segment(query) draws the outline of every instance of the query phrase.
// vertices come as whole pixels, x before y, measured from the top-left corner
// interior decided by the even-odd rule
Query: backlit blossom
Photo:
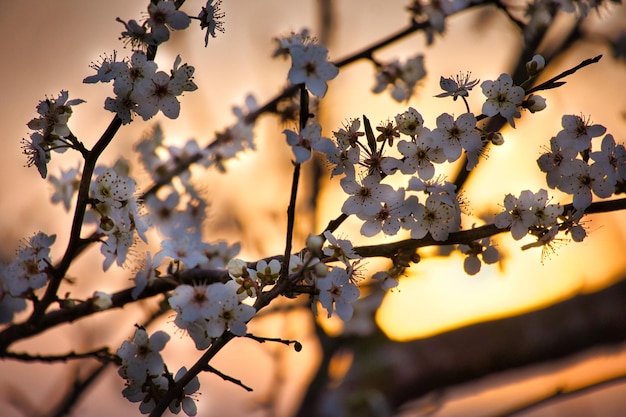
[[[202,318],[207,318],[210,311],[209,307],[211,303],[216,301],[209,298],[208,285],[187,285],[183,284],[175,288],[168,300],[169,304],[174,311],[176,311],[184,322],[192,322]]]
[[[48,270],[52,263],[50,256],[50,248],[56,239],[56,235],[48,235],[42,232],[39,232],[28,239],[23,246],[18,249],[16,258],[4,269],[6,287],[12,296],[20,296],[30,290],[38,289],[42,287],[47,283],[48,277]]]
[[[434,97],[442,98],[452,96],[454,101],[459,97],[466,97],[469,95],[469,91],[479,83],[479,80],[471,80],[471,73],[467,72],[466,74],[459,73],[454,79],[452,77],[448,78],[440,77],[440,86],[445,92],[437,95]]]
[[[601,125],[592,125],[590,120],[585,120],[581,117],[577,115],[564,115],[562,118],[562,123],[563,129],[556,136],[556,140],[559,146],[564,147],[570,147],[578,152],[582,152],[591,148],[591,139],[600,136],[606,132],[606,128]]]
[[[174,239],[170,239],[162,241],[161,244],[162,249],[155,255],[156,263],[160,264],[161,260],[167,257],[184,264],[188,268],[193,268],[199,264],[206,262],[207,258],[203,253],[199,236],[192,234],[186,234],[181,237]]]
[[[409,59],[403,64],[396,60],[385,64],[380,67],[376,75],[376,84],[372,90],[375,93],[380,93],[389,88],[392,96],[396,101],[401,102],[409,99],[412,95],[415,87],[418,82],[426,76],[422,54]]]
[[[602,198],[606,198],[612,195],[614,188],[607,179],[605,172],[602,166],[597,164],[589,165],[581,160],[574,160],[561,169],[563,176],[557,188],[569,194],[573,194],[573,206],[578,210],[584,211],[592,203],[592,192]]]
[[[525,190],[521,192],[519,199],[511,194],[506,194],[504,201],[504,211],[496,215],[494,223],[499,228],[503,228],[510,227],[511,234],[516,241],[522,238],[528,233],[529,227],[534,223],[534,217],[531,208],[534,201],[534,195],[530,190]]]
[[[429,232],[433,239],[440,241],[446,240],[450,233],[457,230],[459,226],[457,219],[456,207],[447,204],[439,194],[431,194],[427,199],[424,205],[420,205],[414,210],[413,215],[416,221],[411,226],[411,238],[416,239],[424,238]]]
[[[80,173],[78,168],[70,168],[69,170],[63,171],[62,169],[60,177],[52,176],[49,178],[54,187],[54,192],[50,200],[54,203],[62,202],[66,210],[69,211],[72,197],[77,190],[80,182]]]
[[[178,117],[180,110],[180,104],[177,97],[182,91],[180,87],[179,83],[173,81],[167,73],[159,71],[149,80],[138,84],[130,97],[137,102],[137,107],[135,110],[144,120],[148,120],[161,110],[163,114],[169,118],[174,119]]]
[[[63,90],[56,99],[48,99],[41,101],[37,107],[37,111],[41,117],[32,119],[28,124],[28,127],[33,130],[42,130],[45,136],[50,135],[60,137],[67,137],[70,133],[67,123],[73,112],[72,106],[83,103],[85,100],[79,99],[68,100],[68,91]]]
[[[328,50],[323,46],[310,42],[305,45],[297,45],[289,49],[292,61],[292,65],[288,75],[289,80],[294,84],[299,84],[304,83],[307,89],[314,95],[321,98],[326,94],[327,88],[327,81],[334,79],[340,70],[332,63],[328,61]]]
[[[349,321],[353,314],[353,310],[352,303],[358,299],[360,292],[357,286],[350,281],[348,273],[344,269],[334,267],[324,278],[318,278],[315,283],[316,287],[319,291],[319,300],[321,304],[327,311],[329,319],[335,311],[343,321]]]
[[[607,181],[614,186],[618,181],[622,181],[626,180],[626,150],[623,144],[616,145],[613,136],[609,134],[603,138],[600,151],[592,152],[590,154],[590,158],[594,161],[594,165],[598,164],[607,177]]]
[[[481,267],[481,260],[479,257],[487,264],[493,264],[499,260],[499,252],[495,247],[491,245],[489,237],[478,241],[474,241],[467,245],[463,244],[459,245],[459,250],[467,256],[464,260],[464,269],[467,274],[474,275],[480,271]]]
[[[435,170],[433,163],[443,163],[446,159],[442,148],[438,145],[429,134],[423,134],[418,137],[415,142],[411,142],[403,140],[399,142],[397,146],[399,151],[404,157],[404,161],[400,169],[405,174],[410,175],[416,173],[421,179],[428,180],[434,176]]]
[[[450,114],[444,113],[437,117],[437,128],[432,131],[432,135],[434,144],[441,147],[448,161],[455,162],[461,155],[463,149],[469,152],[476,152],[480,150],[482,146],[480,135],[475,131],[476,123],[476,119],[474,115],[470,113],[465,113],[459,116],[456,120]]]
[[[209,35],[214,38],[216,37],[216,31],[223,32],[225,31],[223,22],[219,20],[225,17],[225,13],[220,10],[222,0],[208,0],[205,6],[203,6],[198,18],[200,21],[200,25],[201,29],[206,29],[207,31],[205,35],[205,46],[208,46]]]
[[[419,136],[425,128],[424,125],[424,121],[422,116],[417,110],[411,107],[404,112],[396,115],[395,118],[397,129],[400,133],[411,136]]]
[[[334,146],[330,139],[321,136],[321,127],[319,123],[315,122],[309,124],[302,129],[300,133],[287,129],[282,132],[286,134],[287,142],[291,147],[296,158],[295,163],[303,163],[311,158],[311,151],[315,150],[319,152],[326,152]]]
[[[405,190],[402,188],[398,190],[390,192],[385,198],[385,200],[377,213],[370,215],[359,213],[356,216],[365,221],[361,228],[361,233],[365,236],[371,237],[382,231],[384,234],[389,236],[397,234],[401,226],[401,220],[410,214],[410,210],[405,203]]]
[[[373,215],[379,211],[382,202],[393,189],[389,184],[380,184],[375,176],[368,176],[362,180],[360,184],[354,179],[347,177],[342,178],[340,183],[345,193],[349,195],[342,207],[342,212],[346,214],[352,214],[363,213],[367,215]]]
[[[560,147],[555,137],[550,138],[550,147],[549,151],[543,154],[537,159],[537,163],[541,171],[546,173],[546,177],[547,183],[550,188],[554,188],[558,186],[562,178],[561,167],[566,165],[576,158],[577,155],[577,151],[570,147]]]
[[[482,108],[482,112],[488,116],[494,116],[498,114],[502,116],[515,128],[514,118],[522,116],[517,107],[522,103],[525,93],[523,88],[514,85],[510,75],[502,73],[496,81],[484,81],[481,85],[483,92],[487,99]]]
[[[176,9],[176,6],[173,1],[163,0],[156,4],[151,3],[148,8],[149,17],[148,21],[148,25],[151,29],[152,40],[157,44],[161,43],[169,39],[169,29],[181,30],[187,28],[190,23],[190,18],[183,12]]]

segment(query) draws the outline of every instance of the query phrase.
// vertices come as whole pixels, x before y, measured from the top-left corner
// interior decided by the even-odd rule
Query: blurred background
[[[588,216],[588,238],[581,244],[561,242],[552,256],[542,260],[540,249],[520,251],[521,243],[504,236],[495,240],[504,259],[471,277],[463,273],[462,256],[444,249],[419,251],[423,261],[413,266],[398,288],[383,296],[375,291],[357,308],[355,320],[344,328],[340,322],[314,319],[307,308],[283,309],[256,319],[250,328],[257,335],[300,340],[305,349],[298,353],[282,345],[268,346],[238,339],[216,357],[214,367],[254,388],[252,394],[211,374],[201,376],[199,415],[246,416],[330,415],[501,416],[554,395],[616,378],[616,382],[521,411],[519,416],[611,416],[624,415],[626,362],[623,327],[606,325],[623,321],[626,223],[623,212]],[[39,101],[64,91],[87,102],[75,108],[69,127],[88,148],[95,143],[113,117],[102,105],[111,92],[111,84],[85,85],[81,80],[94,72],[88,65],[104,54],[130,55],[118,38],[123,27],[114,18],[139,20],[146,14],[146,2],[115,0],[104,2],[25,0],[5,3],[0,18],[0,52],[4,63],[0,80],[3,134],[0,183],[0,260],[8,263],[22,240],[39,231],[58,235],[51,257],[58,260],[67,242],[71,217],[62,207],[49,204],[53,186],[42,180],[34,167],[27,170],[20,146]],[[132,145],[161,121],[166,143],[183,145],[190,137],[205,145],[235,120],[231,106],[241,106],[249,93],[262,105],[285,87],[290,62],[271,58],[275,45],[271,39],[306,27],[328,47],[332,61],[345,57],[409,25],[408,1],[342,0],[334,1],[228,0],[222,3],[226,31],[203,47],[204,34],[193,24],[159,49],[156,61],[167,72],[177,55],[196,68],[195,81],[199,89],[181,97],[181,116],[174,121],[158,117],[123,126],[101,161],[112,165],[121,155],[130,161],[140,189],[149,188],[149,178],[140,168]],[[614,56],[612,47],[626,28],[626,14],[621,6],[603,4],[583,21],[574,14],[559,14],[548,38],[538,49],[553,57],[541,79],[545,80],[600,53],[603,60],[570,76],[562,88],[543,92],[549,108],[536,114],[524,112],[515,129],[504,127],[505,145],[491,150],[468,180],[464,194],[473,211],[462,221],[465,229],[499,212],[505,194],[548,187],[535,161],[561,127],[562,114],[577,114],[603,125],[621,142],[626,138],[626,63]],[[385,94],[371,94],[375,82],[372,62],[359,61],[342,69],[316,111],[326,136],[364,113],[376,126],[412,106],[424,116],[426,126],[433,127],[439,113],[464,113],[463,102],[432,98],[440,92],[439,77],[468,71],[483,81],[514,70],[524,41],[517,28],[497,6],[476,7],[448,19],[446,33],[429,46],[423,33],[414,34],[375,53],[382,62],[424,54],[428,74],[408,103],[398,103]],[[249,152],[227,164],[227,173],[194,171],[193,179],[210,202],[205,229],[206,241],[242,242],[240,257],[248,261],[283,253],[292,154],[281,131],[296,125],[273,116],[262,116],[255,127],[257,152]],[[76,381],[84,379],[98,364],[89,360],[55,364],[29,364],[0,361],[0,416],[51,415]],[[147,301],[58,328],[11,346],[13,351],[49,355],[109,346],[113,351],[133,333],[133,324],[144,322],[155,302]],[[308,233],[318,233],[339,214],[343,199],[337,179],[331,181],[325,165],[318,160],[305,166],[294,247],[301,248]],[[95,246],[80,257],[69,273],[76,283],[63,288],[76,298],[87,298],[96,290],[114,292],[129,286],[135,264],[141,260],[140,247],[124,269],[113,267],[105,276],[99,251]],[[137,407],[122,398],[123,381],[112,366],[105,369],[80,398],[70,415],[139,415]],[[191,365],[200,355],[183,333],[177,331],[168,314],[149,326],[150,333],[160,328],[174,334],[164,354],[170,369]],[[402,237],[361,239],[357,221],[347,220],[336,234],[362,244],[392,242]],[[55,154],[49,168],[51,176],[79,164],[77,155]],[[472,111],[479,113],[483,98],[478,87],[468,98]],[[188,1],[183,10],[195,15],[206,2]],[[364,264],[365,275],[386,264],[373,259]],[[556,202],[570,202],[555,189],[549,192]],[[509,7],[520,15],[521,5],[511,3]]]

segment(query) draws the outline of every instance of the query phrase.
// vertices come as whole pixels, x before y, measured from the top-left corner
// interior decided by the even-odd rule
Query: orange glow
[[[113,86],[81,84],[82,78],[93,73],[88,64],[116,48],[121,56],[130,54],[117,40],[122,27],[114,18],[139,18],[145,11],[145,3],[122,0],[70,2],[35,1],[6,3],[0,17],[0,52],[4,64],[0,80],[3,126],[0,186],[1,261],[11,257],[19,240],[39,230],[58,234],[51,256],[58,260],[66,246],[72,214],[50,204],[50,185],[40,179],[34,168],[26,169],[19,145],[39,100],[68,88],[71,97],[87,100],[76,108],[69,125],[88,148],[95,143],[113,116],[102,107]],[[387,294],[375,320],[394,341],[425,338],[473,323],[519,314],[606,287],[625,273],[626,222],[624,212],[589,216],[589,236],[585,242],[556,244],[555,254],[541,262],[541,249],[519,250],[531,237],[518,242],[503,234],[494,239],[504,258],[500,265],[484,265],[476,277],[463,272],[463,256],[456,252],[444,257],[431,248],[420,250],[423,260],[409,269],[397,288]],[[159,51],[158,61],[167,71],[177,54],[196,68],[195,81],[200,88],[181,97],[181,117],[174,121],[161,117],[124,126],[102,161],[110,164],[122,155],[137,164],[132,145],[157,121],[162,123],[166,143],[179,145],[194,137],[202,146],[233,121],[232,105],[240,106],[249,92],[263,105],[284,87],[289,62],[269,58],[274,47],[270,38],[308,27],[316,30],[315,1],[228,1],[223,1],[227,30],[203,48],[203,36],[195,27],[187,33],[174,33],[172,43]],[[613,60],[606,46],[584,43],[577,52],[555,60],[543,80],[602,52],[602,62],[571,77],[564,87],[544,93],[549,107],[536,115],[524,112],[515,129],[504,128],[505,146],[490,149],[488,159],[482,159],[463,192],[473,211],[462,218],[464,229],[489,221],[499,210],[505,194],[548,187],[535,164],[542,148],[560,129],[561,114],[580,114],[608,127],[618,142],[626,141],[626,96],[620,91],[626,83],[625,66]],[[439,78],[470,70],[477,79],[495,79],[514,59],[521,42],[515,28],[493,10],[480,17],[478,27],[473,14],[455,16],[443,37],[427,48],[423,34],[414,35],[375,54],[381,60],[424,53],[429,74],[409,102],[399,104],[386,95],[372,95],[373,64],[361,60],[346,68],[333,81],[317,115],[328,138],[348,120],[366,115],[375,127],[411,106],[419,110],[429,128],[443,111],[459,115],[466,111],[462,100],[436,99]],[[284,253],[287,208],[293,157],[282,132],[286,127],[272,116],[260,118],[255,130],[258,149],[227,163],[228,173],[194,171],[193,176],[210,202],[204,233],[207,241],[242,242],[240,257],[248,261]],[[305,348],[299,354],[284,345],[238,340],[219,354],[211,365],[256,389],[252,394],[210,373],[203,374],[198,415],[261,415],[270,409],[278,416],[290,416],[317,369],[321,350],[309,311],[297,310],[255,319],[250,330],[264,336],[299,340]],[[446,391],[438,417],[479,416],[486,410],[501,410],[560,386],[575,387],[591,379],[626,370],[626,354],[595,351],[588,358],[499,376]],[[406,0],[385,1],[333,1],[338,24],[329,46],[331,59],[339,59],[407,25]],[[14,350],[54,354],[106,345],[113,351],[150,312],[151,303],[143,304],[51,331],[17,345]],[[55,403],[60,398],[59,381],[69,384],[74,368],[0,361],[0,416],[19,415],[10,403],[15,398],[36,408]],[[337,179],[322,175],[317,205],[312,204],[312,164],[303,166],[293,251],[300,250],[308,233],[318,233],[338,215],[345,197]],[[100,290],[113,292],[129,286],[137,258],[124,268],[112,267],[107,276],[101,272],[102,255],[93,247],[69,271],[78,284],[62,287],[76,298],[91,296],[96,282]],[[123,382],[113,368],[85,397],[74,414],[91,416],[132,415],[138,408],[121,397]],[[182,332],[177,332],[169,314],[149,330],[164,329],[173,335],[165,355],[168,364],[190,366],[201,355]],[[357,245],[393,242],[408,236],[364,238],[359,236],[360,221],[351,217],[334,235],[353,240]],[[358,353],[357,349],[334,357],[330,371],[338,384]],[[331,338],[340,334],[344,325],[336,317],[326,321],[326,311],[319,307],[319,321]],[[78,164],[69,154],[55,155],[49,169],[53,174]],[[388,260],[372,259],[361,262],[365,277]],[[482,97],[477,86],[468,100],[472,110],[479,113]],[[570,202],[560,191],[548,190],[554,201]],[[187,1],[191,11],[205,2]],[[603,404],[593,403],[591,410],[601,412]],[[448,167],[445,175],[454,176],[455,167]]]

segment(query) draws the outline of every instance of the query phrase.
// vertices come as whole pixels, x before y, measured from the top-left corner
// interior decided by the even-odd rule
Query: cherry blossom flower
[[[401,226],[401,220],[410,214],[410,208],[405,203],[405,190],[401,187],[399,190],[390,192],[383,203],[378,212],[372,215],[368,215],[363,213],[357,213],[357,217],[365,221],[361,228],[361,234],[368,237],[374,236],[382,231],[384,234],[389,236],[397,234]]]
[[[137,103],[136,111],[145,121],[154,116],[159,110],[170,119],[174,119],[178,117],[180,110],[180,103],[176,97],[182,92],[180,83],[171,78],[167,73],[159,70],[151,79],[138,83],[130,96],[133,101]]]
[[[100,58],[101,63],[93,63],[89,66],[97,71],[96,75],[88,76],[83,79],[83,83],[93,83],[102,82],[107,83],[115,78],[120,69],[128,65],[124,62],[118,62],[116,51],[114,51],[110,57],[106,55]]]
[[[148,59],[146,54],[141,51],[134,51],[129,62],[120,62],[114,68],[114,92],[119,96],[123,95],[132,91],[135,85],[145,80],[150,80],[157,73],[157,64],[153,61]]]
[[[446,158],[442,148],[438,146],[430,135],[422,134],[413,142],[403,140],[399,142],[397,146],[399,151],[404,157],[404,161],[400,168],[403,174],[410,175],[417,173],[419,177],[424,180],[429,180],[435,175],[435,168],[432,162],[439,163],[445,162]]]
[[[493,246],[491,246],[489,237],[478,241],[471,242],[468,246],[463,244],[459,245],[459,250],[467,256],[464,260],[464,269],[467,274],[474,275],[480,271],[481,267],[481,261],[479,258],[479,254],[485,264],[493,264],[499,260],[499,251]]]
[[[415,87],[418,82],[426,76],[426,72],[423,62],[423,55],[418,55],[409,59],[403,64],[396,60],[380,66],[376,75],[376,84],[372,90],[375,94],[385,91],[388,87],[391,91],[391,95],[396,101],[400,102],[408,100],[412,95]]]
[[[342,141],[338,141],[337,146],[333,146],[326,150],[326,156],[329,162],[334,165],[334,167],[331,173],[331,178],[337,175],[343,174],[348,177],[355,178],[355,166],[359,163],[360,155],[360,151],[358,147],[346,147]]]
[[[197,234],[185,234],[181,237],[176,239],[168,239],[161,242],[161,249],[155,256],[155,263],[160,264],[162,259],[168,257],[174,260],[182,263],[188,268],[193,268],[198,265],[207,261],[207,257],[202,253],[200,238]]]
[[[47,163],[50,161],[51,157],[49,149],[45,142],[42,133],[36,132],[30,135],[30,141],[22,138],[22,153],[27,156],[27,167],[34,165],[37,167],[38,171],[44,180],[47,176]]]
[[[281,266],[280,262],[276,259],[272,259],[269,263],[265,260],[261,260],[257,263],[256,268],[256,277],[259,282],[261,286],[271,285],[275,284],[280,274]]]
[[[618,181],[622,181],[626,180],[626,150],[623,144],[616,145],[613,136],[609,134],[603,138],[600,151],[592,152],[590,154],[590,158],[595,161],[593,165],[598,164],[607,177],[607,181],[612,185],[615,185]]]
[[[601,165],[595,164],[591,166],[581,160],[575,160],[561,168],[563,176],[558,186],[560,190],[573,195],[573,206],[578,210],[584,211],[592,203],[592,190],[598,197],[605,198],[609,197],[614,193],[614,188],[607,179],[605,171]]]
[[[519,199],[511,194],[506,194],[504,201],[504,206],[505,210],[495,216],[494,223],[498,228],[505,228],[510,227],[511,234],[516,241],[522,238],[528,233],[529,228],[534,222],[534,216],[531,210],[535,199],[534,194],[529,190],[525,190],[521,192]]]
[[[342,207],[342,212],[346,214],[352,214],[363,213],[369,215],[373,215],[379,211],[381,204],[393,190],[391,186],[387,184],[381,184],[375,176],[367,176],[362,180],[360,185],[355,179],[347,177],[342,178],[340,183],[345,193],[349,195]]]
[[[70,133],[67,123],[73,112],[72,106],[86,102],[81,99],[68,100],[68,91],[62,90],[57,99],[48,99],[41,101],[37,107],[37,111],[41,117],[35,118],[28,122],[28,127],[33,130],[41,130],[46,138],[47,135],[58,137],[67,137]]]
[[[153,260],[152,254],[149,252],[147,252],[145,262],[144,260],[143,265],[136,273],[134,279],[135,286],[131,293],[133,299],[137,299],[142,292],[143,292],[145,288],[150,286],[158,279],[159,273]]]
[[[100,202],[116,208],[121,208],[133,195],[135,191],[135,182],[131,178],[120,175],[112,168],[108,168],[101,172],[91,186],[91,196]]]
[[[600,136],[606,132],[606,128],[601,125],[591,125],[589,120],[585,120],[581,117],[576,115],[564,115],[562,118],[562,123],[563,129],[556,136],[557,143],[563,148],[570,147],[579,152],[587,150],[591,148],[591,139]]]
[[[410,106],[408,110],[395,116],[396,125],[399,132],[409,136],[416,137],[420,135],[427,130],[424,126],[424,121],[422,116],[417,110]]]
[[[241,244],[239,243],[230,244],[224,241],[220,241],[213,243],[202,243],[202,252],[207,257],[208,261],[199,265],[203,268],[210,269],[225,268],[229,261],[235,257],[239,252],[241,248]]]
[[[205,48],[208,44],[209,36],[216,38],[216,31],[224,33],[224,22],[219,20],[225,17],[225,13],[220,10],[222,0],[208,0],[205,6],[203,6],[198,18],[200,21],[200,25],[201,29],[207,29],[205,37]]]
[[[459,116],[456,120],[450,114],[444,113],[437,117],[437,128],[433,130],[432,135],[435,145],[440,146],[449,162],[454,162],[460,157],[463,149],[469,152],[478,152],[482,146],[480,135],[475,131],[476,123],[476,119],[474,115],[470,113],[466,113]]]
[[[294,45],[289,48],[289,52],[292,60],[292,65],[287,76],[293,84],[300,84],[304,83],[307,89],[314,95],[321,98],[326,94],[327,88],[327,81],[334,79],[337,75],[339,71],[335,65],[328,61],[328,50],[323,46],[310,42],[304,45]]]
[[[351,241],[344,239],[338,239],[329,231],[325,231],[323,234],[327,241],[327,246],[322,249],[325,256],[332,257],[337,259],[342,262],[348,267],[351,265],[350,260],[361,258],[354,250]],[[290,267],[291,269],[291,262]]]
[[[550,147],[549,152],[544,153],[538,158],[537,163],[541,171],[546,173],[546,178],[548,186],[551,188],[557,187],[560,182],[562,177],[561,170],[561,166],[566,165],[576,158],[577,151],[569,147],[562,148],[559,144],[555,137],[550,138]]]
[[[61,171],[60,177],[52,176],[49,178],[54,187],[54,192],[51,198],[52,203],[57,203],[62,202],[66,211],[69,211],[72,197],[77,190],[80,182],[80,172],[78,168],[70,168],[70,169]]]
[[[400,276],[405,275],[405,267],[393,266],[391,268],[385,271],[380,271],[373,274],[372,279],[376,280],[381,281],[381,287],[384,291],[397,287],[399,284],[399,280]]]
[[[246,324],[254,315],[257,311],[251,306],[240,303],[238,294],[236,292],[236,286],[219,283],[215,283],[208,286],[208,295],[209,299],[213,300],[209,307],[206,326],[206,330],[209,337],[219,337],[226,329],[238,336],[244,336],[248,328]]]
[[[217,302],[217,300],[213,300],[209,298],[208,285],[187,285],[183,284],[176,287],[168,299],[171,308],[178,313],[182,321],[190,323],[202,318],[205,319],[209,316],[211,303]]]
[[[437,95],[434,97],[442,98],[451,96],[456,101],[458,97],[465,97],[469,96],[469,91],[478,84],[480,80],[471,80],[471,73],[467,72],[465,75],[460,73],[453,79],[452,77],[448,78],[440,77],[440,86],[445,92]]]
[[[199,379],[196,375],[190,382],[185,385],[182,395],[172,401],[169,408],[172,413],[177,414],[180,412],[182,405],[182,410],[189,416],[195,416],[197,413],[197,407],[194,398],[191,396],[198,391],[200,387]],[[187,372],[187,367],[181,367],[173,378],[175,382],[179,381]]]
[[[123,24],[126,30],[121,33],[120,39],[123,40],[125,45],[130,44],[133,49],[144,49],[148,45],[152,45],[156,44],[151,33],[148,33],[147,25],[140,25],[136,20],[132,19],[127,22],[117,17],[116,21]]]
[[[122,362],[119,373],[123,378],[135,381],[141,382],[145,381],[146,377],[161,375],[165,371],[163,360],[159,352],[165,347],[170,338],[168,334],[162,331],[157,331],[149,337],[145,329],[138,327],[131,341],[124,341],[117,352]]]
[[[149,18],[147,22],[151,30],[152,40],[155,44],[159,44],[168,40],[170,35],[169,33],[169,29],[179,30],[187,28],[190,23],[190,18],[183,12],[177,10],[174,1],[162,0],[156,4],[151,3],[148,8]]]
[[[514,85],[510,75],[502,73],[496,81],[484,81],[481,85],[483,92],[487,99],[482,108],[482,112],[488,116],[494,116],[498,113],[506,119],[515,128],[514,118],[521,116],[517,108],[522,103],[525,93],[523,88]]]
[[[277,46],[272,55],[272,57],[280,57],[287,58],[290,54],[290,49],[294,47],[301,47],[311,40],[310,33],[307,28],[303,28],[298,32],[293,32],[288,36],[279,37],[272,40],[277,44]]]
[[[103,262],[103,270],[107,271],[115,260],[118,266],[122,266],[125,262],[130,248],[134,242],[134,237],[132,231],[124,225],[115,224],[110,230],[106,230],[106,240],[104,240],[101,246],[101,253],[105,256],[105,260]]]
[[[350,281],[348,273],[344,269],[335,267],[330,270],[330,272],[325,277],[317,279],[315,284],[319,292],[319,300],[321,304],[328,312],[329,319],[335,311],[343,321],[349,321],[353,314],[353,308],[352,303],[359,298],[360,292],[357,286]]]
[[[286,134],[287,142],[291,147],[296,158],[296,163],[303,163],[311,158],[311,150],[327,153],[335,146],[330,139],[321,136],[321,127],[319,123],[313,122],[304,127],[299,134],[291,130],[286,129],[282,132]]]
[[[48,270],[52,263],[49,256],[50,252],[50,248],[56,239],[56,235],[48,235],[42,232],[39,232],[28,239],[23,246],[18,249],[17,255],[9,265],[4,268],[5,278],[5,284],[8,291],[12,296],[20,296],[30,290],[42,288],[47,283],[48,277]]]
[[[413,216],[416,221],[410,225],[411,234],[411,238],[416,239],[422,239],[428,232],[436,241],[442,241],[446,240],[450,232],[457,230],[459,226],[455,207],[450,205],[438,194],[431,194],[427,199],[424,205],[419,205],[413,212]]]
[[[530,209],[534,217],[533,225],[544,228],[549,228],[557,224],[557,219],[561,214],[564,208],[559,204],[548,204],[549,200],[547,190],[541,188],[534,196],[533,202]]]
[[[23,311],[26,307],[26,302],[24,298],[20,297],[16,297],[12,295],[9,286],[9,282],[17,278],[13,275],[11,266],[9,265],[0,264],[0,324],[3,324],[12,322],[16,313]]]
[[[333,133],[336,139],[339,146],[343,148],[358,147],[359,138],[365,135],[365,133],[359,131],[361,124],[360,119],[357,118],[350,121],[349,124],[345,124],[344,127]]]

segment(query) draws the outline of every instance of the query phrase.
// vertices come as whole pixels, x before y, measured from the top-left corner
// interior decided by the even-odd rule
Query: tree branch
[[[626,281],[622,281],[606,289],[589,295],[580,295],[546,308],[517,316],[472,325],[424,339],[406,342],[392,342],[380,334],[363,338],[343,339],[342,347],[353,350],[355,357],[352,367],[338,387],[326,387],[315,395],[307,395],[307,402],[303,403],[299,413],[299,417],[319,415],[317,407],[326,396],[341,398],[344,405],[360,394],[373,391],[382,393],[392,408],[396,409],[409,400],[416,399],[431,392],[477,379],[493,373],[545,362],[574,354],[595,346],[621,343],[626,340],[626,302]]]

